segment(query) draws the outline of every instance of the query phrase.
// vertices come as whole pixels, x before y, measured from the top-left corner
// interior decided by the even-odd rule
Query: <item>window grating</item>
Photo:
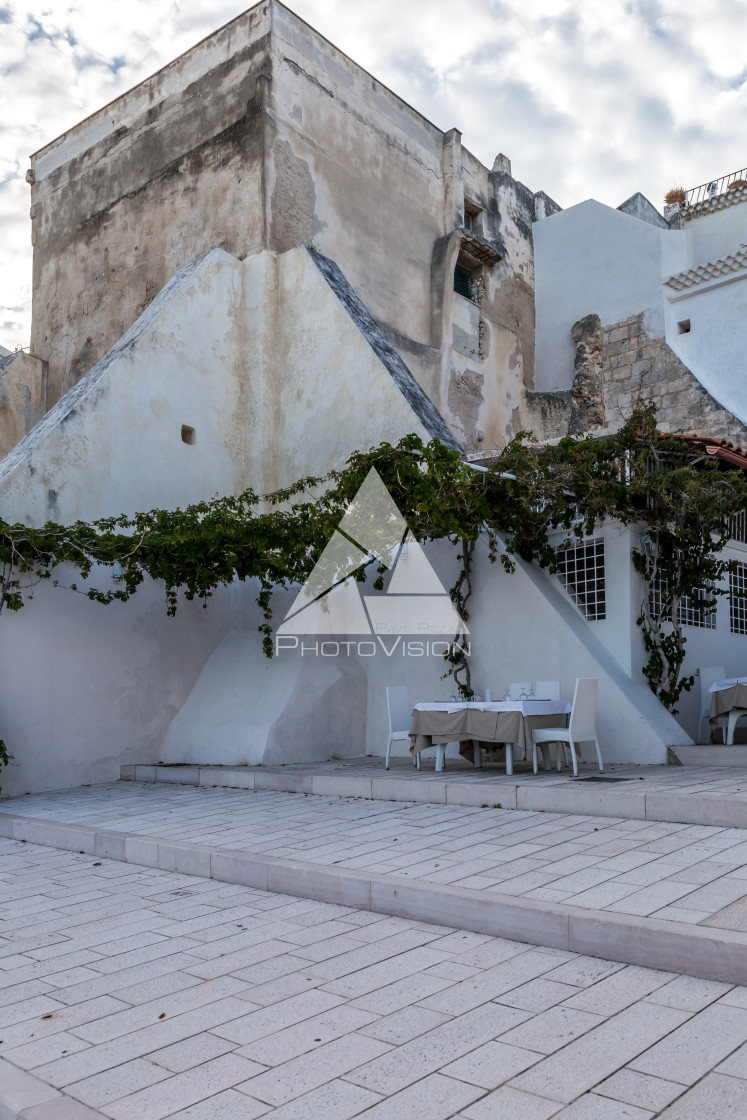
[[[730,573],[730,627],[732,633],[747,634],[747,564],[737,564],[736,569]]]
[[[710,598],[711,594],[702,589],[696,591],[692,597],[683,597],[680,602],[678,610],[678,619],[681,624],[694,626],[703,628],[716,629],[717,623],[717,617],[715,605],[708,610],[704,610],[697,605],[706,598]],[[665,586],[664,581],[657,579],[651,583],[649,595],[652,617],[657,620],[661,617]]]
[[[662,580],[658,578],[651,582],[649,590],[649,599],[651,615],[654,620],[658,620],[661,616],[663,607],[663,600],[664,584]]]
[[[730,539],[743,543],[747,543],[747,511],[741,511],[732,518],[730,522]]]
[[[606,598],[604,556],[604,538],[585,539],[579,544],[563,550],[559,553],[558,566],[558,575],[566,590],[587,620],[593,621],[606,619]]]
[[[704,589],[697,589],[691,597],[683,597],[679,605],[678,616],[681,624],[713,629],[716,629],[716,611],[715,606],[705,610],[697,605],[712,596]]]
[[[472,299],[472,278],[470,273],[467,269],[460,265],[456,265],[454,272],[454,291],[468,299]]]

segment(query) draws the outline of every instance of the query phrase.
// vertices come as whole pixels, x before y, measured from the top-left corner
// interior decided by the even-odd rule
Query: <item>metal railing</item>
[[[712,180],[686,191],[686,205],[693,206],[705,200],[722,194],[729,190],[731,185],[743,181],[747,182],[747,167],[725,175],[718,179]]]

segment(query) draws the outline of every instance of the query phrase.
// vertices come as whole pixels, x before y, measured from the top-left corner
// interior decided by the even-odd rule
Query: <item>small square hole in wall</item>
[[[194,445],[196,441],[196,433],[193,427],[186,425],[182,425],[181,430],[181,439],[185,444]]]
[[[681,334],[689,333],[691,329],[691,324],[689,319],[678,321],[677,326],[678,333]]]

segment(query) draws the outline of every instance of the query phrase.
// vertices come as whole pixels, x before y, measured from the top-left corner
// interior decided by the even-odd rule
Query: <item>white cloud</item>
[[[295,0],[295,11],[442,128],[460,127],[465,145],[489,166],[498,150],[511,156],[514,174],[533,189],[544,189],[564,206],[592,196],[615,206],[639,189],[657,205],[672,184],[694,185],[747,164],[747,151],[740,146],[747,114],[747,9],[741,0],[505,0],[385,0]],[[0,343],[9,346],[28,343],[31,277],[27,187],[24,178],[29,154],[238,14],[244,5],[219,0],[208,6],[195,0],[0,0],[0,67],[4,92],[0,113]]]

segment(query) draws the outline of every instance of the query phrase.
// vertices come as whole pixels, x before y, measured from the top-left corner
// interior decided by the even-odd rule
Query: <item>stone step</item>
[[[385,772],[382,761],[371,758],[366,766],[354,767],[323,762],[296,768],[274,767],[166,765],[127,765],[120,768],[120,780],[235,788],[394,801],[457,805],[470,807],[495,806],[510,810],[564,813],[747,829],[747,767],[741,783],[737,769],[732,791],[716,784],[713,793],[691,789],[690,774],[684,767],[620,767],[603,776],[592,770],[581,773],[578,781],[566,775],[522,773],[509,777],[496,769],[476,772],[472,769],[418,772],[407,762]],[[730,750],[743,748],[702,748],[706,750]]]
[[[671,753],[682,766],[698,766],[744,768],[745,781],[747,784],[747,744],[740,744],[729,746],[717,744],[681,746],[674,748],[669,748]]]
[[[733,984],[747,984],[747,934],[729,930],[535,900],[500,893],[403,878],[395,874],[382,874],[276,857],[244,850],[228,850],[148,834],[127,832],[27,815],[10,805],[0,813],[0,836],[188,875],[415,920],[422,921],[608,959]]]

